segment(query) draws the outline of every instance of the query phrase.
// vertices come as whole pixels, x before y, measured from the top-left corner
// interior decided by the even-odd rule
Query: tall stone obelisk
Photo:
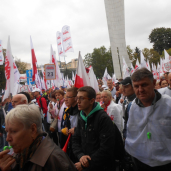
[[[126,47],[125,36],[125,24],[124,5],[124,0],[104,0],[105,4],[107,20],[108,25],[109,35],[111,47],[114,70],[114,74],[115,73],[117,78],[121,78],[122,76],[121,74],[123,66],[123,61],[122,57],[124,57],[128,66],[131,64],[129,59]],[[118,56],[118,52],[116,51],[119,51],[119,58]]]

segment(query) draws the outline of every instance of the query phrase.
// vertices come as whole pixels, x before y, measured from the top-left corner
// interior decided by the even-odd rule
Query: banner
[[[74,52],[74,51],[72,43],[71,35],[70,31],[70,27],[66,25],[67,26],[63,26],[62,31],[62,37],[63,49],[64,53],[70,52]]]
[[[57,46],[59,58],[61,56],[64,56],[64,54],[62,46],[62,33],[58,31],[56,34],[57,40]]]

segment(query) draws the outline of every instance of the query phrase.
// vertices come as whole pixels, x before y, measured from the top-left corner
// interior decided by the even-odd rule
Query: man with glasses
[[[80,162],[74,163],[78,171],[85,169],[88,171],[95,170],[102,171],[107,170],[105,171],[114,170],[115,166],[115,161],[114,163],[115,158],[114,154],[115,146],[116,126],[112,122],[108,115],[101,107],[99,103],[95,102],[96,94],[95,90],[92,87],[86,86],[79,89],[78,90],[77,98],[78,108],[80,110],[80,114],[78,120],[77,128],[72,138],[72,146],[73,152]]]
[[[62,128],[63,127],[67,127],[68,129],[68,133],[73,135],[77,126],[78,118],[79,114],[79,110],[78,109],[76,97],[77,97],[77,92],[78,88],[74,87],[70,88],[68,88],[66,92],[65,98],[65,102],[69,108],[67,111],[68,112],[63,115],[67,116],[65,115],[69,114],[69,116],[64,118],[66,118],[65,121],[63,116]],[[67,152],[70,158],[74,163],[78,161],[74,154],[73,154],[72,150],[71,146],[72,148],[72,137],[71,135],[71,140]],[[67,137],[64,135],[61,136],[66,137],[62,139],[66,140]]]

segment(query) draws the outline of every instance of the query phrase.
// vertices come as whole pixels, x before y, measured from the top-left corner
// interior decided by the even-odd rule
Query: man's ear
[[[33,138],[36,138],[37,136],[37,126],[34,122],[31,126],[31,131]]]
[[[90,100],[91,105],[92,104],[96,101],[95,100],[94,98]]]

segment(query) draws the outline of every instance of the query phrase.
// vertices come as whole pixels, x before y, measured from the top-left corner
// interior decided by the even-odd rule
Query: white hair
[[[104,93],[108,95],[108,96],[112,98],[112,93],[108,90],[103,90],[102,93]]]
[[[33,123],[36,124],[37,128],[37,133],[41,133],[42,131],[42,121],[40,111],[38,106],[34,104],[29,105],[25,104],[21,104],[23,105],[18,105],[14,108],[6,115],[5,120],[5,124],[8,124],[14,122],[21,122],[24,126],[24,127],[28,129],[29,128],[30,128]]]

